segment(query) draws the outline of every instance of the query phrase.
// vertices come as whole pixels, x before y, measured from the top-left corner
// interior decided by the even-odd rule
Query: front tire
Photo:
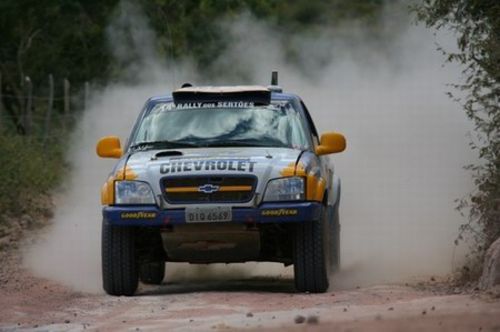
[[[323,207],[321,217],[317,220],[304,222],[296,225],[295,234],[294,257],[294,265],[295,285],[297,290],[302,292],[321,293],[326,292],[329,286],[330,262],[330,248],[329,233],[326,207]]]
[[[134,294],[138,286],[139,275],[135,250],[135,229],[131,227],[119,226],[114,226],[103,220],[102,229],[102,267],[103,287],[106,293],[110,295],[123,295],[130,296]]]

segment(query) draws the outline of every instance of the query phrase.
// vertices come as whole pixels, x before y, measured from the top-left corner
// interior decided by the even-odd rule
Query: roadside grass
[[[59,185],[68,168],[64,161],[64,140],[60,139],[56,142],[49,141],[44,145],[40,139],[11,133],[3,130],[0,135],[0,243],[3,237],[7,237],[14,232],[20,232],[48,218],[52,212],[52,205],[50,197],[50,191]],[[9,242],[8,239],[2,242]],[[4,246],[0,244],[0,249]]]

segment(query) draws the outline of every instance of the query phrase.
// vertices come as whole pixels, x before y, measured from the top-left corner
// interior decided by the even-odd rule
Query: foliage
[[[0,134],[0,154],[3,160],[0,164],[0,174],[3,174],[0,184],[0,223],[2,223],[7,216],[18,216],[22,214],[30,214],[32,207],[30,203],[39,196],[47,193],[57,185],[58,185],[64,171],[64,165],[62,161],[63,154],[60,145],[49,142],[44,146],[41,141],[33,139],[29,137],[18,135],[9,135],[4,132]]]
[[[71,81],[73,90],[79,90],[85,81],[91,81],[96,85],[120,75],[121,67],[117,69],[107,42],[106,28],[118,8],[119,0],[54,0],[38,1],[28,0],[0,1],[0,30],[2,34],[0,41],[0,71],[3,83],[2,94],[16,97],[2,98],[5,110],[20,133],[24,132],[22,117],[25,101],[22,97],[26,89],[24,82],[25,76],[30,76],[34,84],[34,91],[45,94],[48,73],[54,74],[57,91],[62,91],[62,79],[67,78]],[[155,46],[162,57],[167,58],[187,57],[194,60],[200,71],[209,70],[212,62],[226,45],[225,32],[219,23],[227,19],[234,18],[243,11],[248,11],[260,19],[270,21],[275,28],[292,33],[326,25],[335,25],[347,20],[361,20],[372,21],[382,9],[383,0],[298,0],[286,1],[264,0],[140,0],[132,2],[143,9],[157,37]],[[56,105],[58,110],[62,111],[62,105]]]
[[[23,133],[22,113],[25,107],[25,101],[23,97],[26,93],[25,77],[30,76],[34,86],[34,90],[43,93],[47,86],[47,80],[48,74],[52,73],[56,79],[56,91],[62,91],[62,78],[69,77],[77,90],[86,79],[93,77],[101,77],[106,73],[108,57],[107,53],[102,51],[105,46],[103,27],[107,20],[108,7],[113,4],[108,1],[92,1],[50,0],[44,1],[20,0],[18,1],[0,1],[0,30],[2,34],[0,41],[0,72],[2,76],[2,93],[9,98],[3,97],[4,110],[9,117],[16,125],[18,132]]]
[[[462,226],[462,230],[471,232],[476,243],[475,251],[480,257],[494,240],[500,236],[500,50],[500,2],[495,0],[426,0],[417,10],[419,17],[429,26],[450,29],[455,32],[458,37],[458,51],[454,53],[448,53],[448,61],[460,63],[464,66],[465,83],[454,85],[458,90],[465,93],[465,97],[459,98],[468,117],[474,122],[478,139],[470,144],[477,151],[482,162],[466,167],[473,172],[476,189],[468,198],[461,201],[458,209],[467,209],[469,213],[469,223]]]
[[[336,0],[302,0],[284,1],[262,0],[197,0],[183,1],[161,0],[152,1],[148,0],[142,0],[141,3],[159,38],[160,44],[159,46],[167,56],[169,51],[173,53],[175,57],[188,56],[196,59],[200,70],[208,68],[213,60],[226,45],[224,43],[226,31],[222,30],[220,24],[223,20],[236,17],[243,11],[248,11],[258,18],[272,23],[275,28],[291,33],[320,27],[337,25],[348,20],[368,20],[378,15],[382,9],[383,2],[379,0],[358,0],[354,1]]]

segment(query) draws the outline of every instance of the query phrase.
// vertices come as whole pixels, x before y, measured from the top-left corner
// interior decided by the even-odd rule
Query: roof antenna
[[[277,86],[278,84],[278,71],[272,71],[271,84],[272,85]]]
[[[272,71],[271,81],[271,85],[267,86],[270,91],[279,93],[283,92],[283,89],[279,86],[278,85],[278,71]]]
[[[185,83],[183,83],[181,87],[181,88],[192,87],[193,85],[191,83],[187,82]]]

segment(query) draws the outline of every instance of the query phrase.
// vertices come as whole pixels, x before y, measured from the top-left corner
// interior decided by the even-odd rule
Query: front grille
[[[190,177],[167,177],[162,179],[162,189],[166,200],[170,203],[176,204],[205,203],[212,203],[217,202],[226,203],[247,202],[251,200],[253,196],[257,182],[256,176],[192,176]]]

